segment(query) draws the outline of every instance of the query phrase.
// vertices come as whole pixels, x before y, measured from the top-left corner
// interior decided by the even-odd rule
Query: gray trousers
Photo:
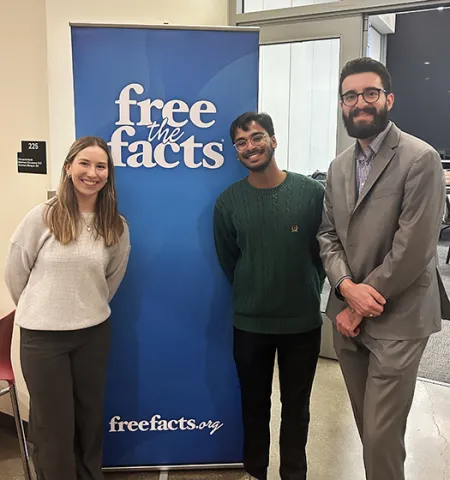
[[[334,345],[350,398],[356,422],[363,445],[363,454],[367,480],[405,480],[404,465],[406,454],[404,440],[407,420],[413,400],[419,364],[428,339],[406,340],[381,340],[373,338],[363,330],[358,337],[352,338],[342,336],[334,326]]]
[[[97,326],[75,331],[41,331],[21,329],[21,361],[23,373],[30,395],[30,411],[29,434],[33,449],[33,458],[38,480],[103,480],[102,469],[103,419],[103,401],[110,336],[109,320]]]

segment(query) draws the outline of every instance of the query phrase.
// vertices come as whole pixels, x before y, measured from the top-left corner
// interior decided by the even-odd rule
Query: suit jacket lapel
[[[351,216],[354,211],[357,199],[356,176],[356,161],[354,149],[350,149],[348,153],[348,157],[345,163],[345,191],[349,214]]]
[[[395,154],[395,150],[398,145],[401,131],[393,124],[377,155],[375,156],[372,167],[354,208],[355,211],[368,194],[383,172],[389,164]]]

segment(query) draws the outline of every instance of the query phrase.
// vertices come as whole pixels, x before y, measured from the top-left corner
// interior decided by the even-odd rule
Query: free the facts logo
[[[146,432],[150,431],[154,432],[163,431],[175,431],[179,430],[183,431],[208,430],[210,435],[214,434],[223,426],[223,422],[210,420],[197,423],[196,419],[186,419],[183,417],[176,419],[167,420],[163,419],[161,415],[156,414],[151,417],[151,420],[131,421],[121,420],[121,416],[115,416],[110,419],[109,424],[109,432],[113,433],[128,432]]]
[[[223,141],[212,141],[205,144],[196,141],[194,134],[187,139],[183,128],[190,123],[199,129],[210,129],[215,123],[216,106],[212,102],[205,100],[201,100],[189,105],[181,99],[175,99],[165,102],[160,99],[141,98],[139,101],[133,97],[144,95],[144,87],[138,83],[132,83],[125,86],[121,91],[118,98],[115,102],[118,106],[119,119],[115,124],[118,128],[113,132],[109,143],[116,167],[129,167],[136,168],[141,167],[152,168],[157,166],[167,169],[174,168],[183,163],[189,168],[195,169],[201,167],[211,169],[218,169],[224,164],[223,149]],[[147,140],[133,140],[137,133],[137,128],[145,129]],[[133,108],[133,115],[139,115],[139,122],[133,122],[131,112]],[[174,152],[172,160],[168,161],[167,152]]]

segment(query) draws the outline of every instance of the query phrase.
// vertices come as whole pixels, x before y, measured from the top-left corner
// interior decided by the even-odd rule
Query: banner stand
[[[226,463],[224,464],[210,464],[188,465],[179,465],[157,466],[119,467],[104,467],[103,470],[105,472],[117,473],[124,472],[134,472],[157,471],[172,471],[195,470],[199,470],[236,469],[243,469],[243,463]]]
[[[130,471],[233,468],[242,468],[242,427],[240,389],[232,352],[232,289],[216,259],[212,223],[215,200],[224,189],[247,174],[237,158],[229,133],[230,124],[241,112],[258,110],[259,28],[222,27],[90,25],[71,25],[76,136],[93,135],[104,138],[111,148],[119,206],[129,225],[132,245],[127,273],[111,305],[111,346],[106,388],[104,462],[105,471]]]

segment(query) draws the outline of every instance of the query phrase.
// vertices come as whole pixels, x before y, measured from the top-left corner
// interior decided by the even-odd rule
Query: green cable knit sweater
[[[236,328],[254,333],[279,334],[302,333],[319,327],[322,323],[320,308],[320,297],[325,275],[319,255],[319,248],[316,236],[321,218],[324,189],[318,182],[302,175],[288,172],[285,181],[276,188],[262,189],[251,187],[246,178],[233,184],[218,197],[214,211],[214,230],[216,250],[220,264],[233,286],[234,292],[234,324]]]

